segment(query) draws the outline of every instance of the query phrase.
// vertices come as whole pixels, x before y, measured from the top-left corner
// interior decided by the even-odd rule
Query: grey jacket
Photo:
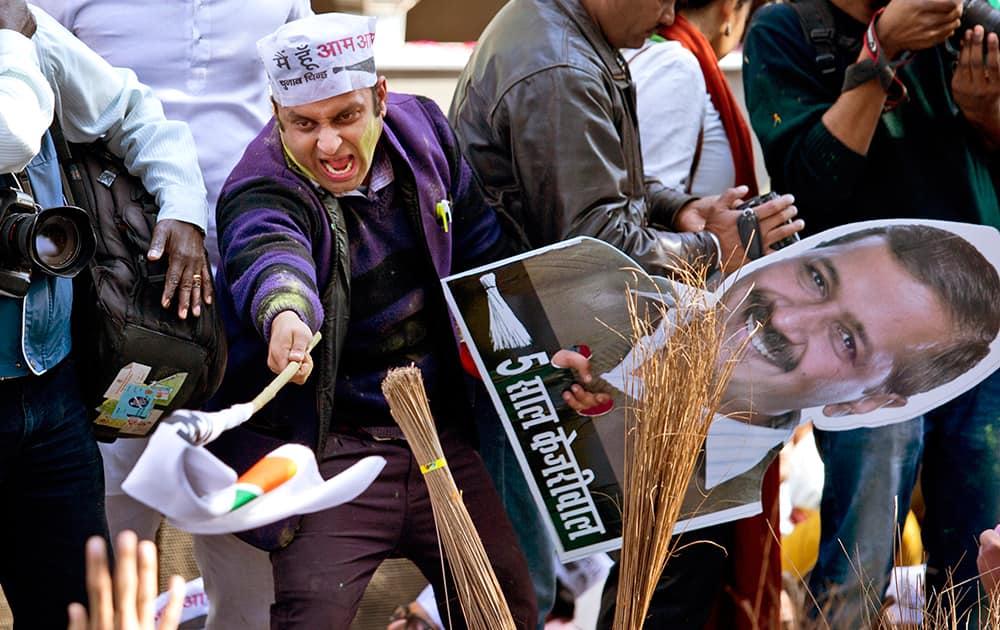
[[[677,260],[717,263],[715,245],[707,234],[669,232],[675,212],[692,199],[644,176],[637,121],[634,89],[626,64],[577,0],[511,0],[486,28],[458,83],[449,116],[463,150],[488,200],[527,247],[538,247],[581,234],[599,238],[619,248],[653,274],[666,275]]]

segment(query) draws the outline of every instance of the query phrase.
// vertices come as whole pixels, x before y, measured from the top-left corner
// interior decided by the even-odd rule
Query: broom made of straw
[[[623,503],[623,539],[620,564],[620,578],[613,628],[617,630],[641,630],[656,585],[667,561],[674,551],[671,544],[673,530],[700,451],[736,361],[727,361],[720,371],[719,365],[724,333],[719,307],[708,305],[701,273],[694,269],[681,269],[676,280],[697,289],[677,296],[678,304],[671,307],[661,304],[640,306],[638,296],[630,291],[627,299],[634,344],[638,344],[638,358],[632,368],[627,386],[633,400],[626,410],[625,481]],[[654,347],[640,341],[655,334],[659,321],[668,322],[669,334],[664,346]]]
[[[401,428],[418,462],[423,462],[421,470],[428,486],[436,527],[448,561],[468,627],[473,630],[515,630],[512,616],[478,534],[455,483],[443,454],[419,369],[413,366],[390,370],[382,385],[382,390],[389,404],[392,415]]]

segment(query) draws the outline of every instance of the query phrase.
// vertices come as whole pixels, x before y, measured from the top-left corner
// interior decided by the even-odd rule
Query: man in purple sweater
[[[379,454],[388,462],[379,479],[353,503],[240,534],[246,541],[270,552],[275,584],[271,628],[347,628],[368,582],[381,561],[394,555],[411,558],[453,612],[448,628],[465,628],[450,575],[445,580],[427,488],[412,453],[392,419],[379,385],[390,367],[416,364],[422,371],[447,462],[469,508],[519,628],[534,627],[537,606],[524,558],[488,475],[468,439],[472,424],[455,338],[438,278],[508,254],[493,212],[484,204],[442,112],[428,99],[387,93],[385,79],[376,75],[372,51],[374,18],[329,13],[287,24],[257,44],[271,84],[276,116],[250,145],[224,186],[217,209],[221,256],[218,291],[230,339],[229,371],[216,401],[222,406],[245,399],[291,361],[306,359],[295,383],[246,425],[225,434],[213,449],[239,471],[281,442],[299,442],[314,447],[324,477],[337,474],[365,455]],[[317,329],[324,337],[310,359],[305,347]]]

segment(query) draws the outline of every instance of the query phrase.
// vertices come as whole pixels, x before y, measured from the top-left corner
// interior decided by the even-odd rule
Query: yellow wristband
[[[420,466],[420,470],[422,474],[426,474],[432,471],[446,466],[446,459],[442,457],[430,463]]]

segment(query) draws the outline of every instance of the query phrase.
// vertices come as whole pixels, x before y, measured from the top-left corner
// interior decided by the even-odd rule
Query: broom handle
[[[291,361],[273,380],[266,388],[252,400],[253,410],[254,414],[274,398],[280,389],[288,383],[301,367],[301,362],[295,361]],[[318,330],[311,340],[305,352],[310,353],[317,344],[321,338],[321,334]]]

